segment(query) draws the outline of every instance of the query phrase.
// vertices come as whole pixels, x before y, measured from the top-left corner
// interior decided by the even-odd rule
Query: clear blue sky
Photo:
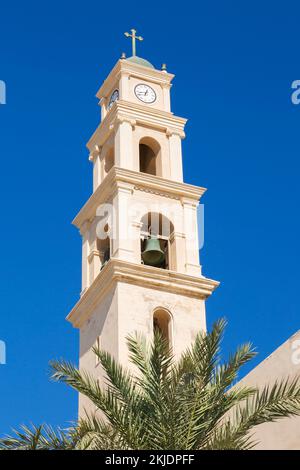
[[[78,354],[78,334],[64,319],[78,298],[80,289],[81,240],[70,221],[91,194],[92,174],[85,144],[99,122],[99,110],[95,93],[123,50],[130,53],[130,45],[122,33],[134,26],[145,39],[137,52],[158,66],[164,61],[176,76],[172,90],[172,107],[174,112],[189,119],[184,147],[184,172],[186,182],[208,187],[205,197],[205,244],[201,254],[204,274],[221,281],[221,286],[207,303],[208,323],[225,314],[229,323],[224,347],[226,352],[245,340],[253,341],[260,353],[253,366],[299,329],[299,177],[300,169],[299,134],[300,106],[291,105],[291,81],[300,79],[299,50],[299,28],[300,8],[297,2],[241,1],[172,2],[116,2],[84,1],[13,1],[1,3],[0,54],[0,80],[7,82],[7,105],[0,107],[0,130],[1,252],[0,275],[1,310],[0,337],[7,345],[7,366],[0,366],[0,433],[7,432],[11,426],[32,421],[64,425],[76,417],[77,395],[64,386],[49,381],[48,360],[62,357],[76,361]]]

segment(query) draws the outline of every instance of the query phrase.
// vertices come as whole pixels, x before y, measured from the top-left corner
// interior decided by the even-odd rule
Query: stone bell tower
[[[173,75],[167,72],[164,65],[161,70],[155,69],[149,62],[135,55],[135,47],[136,33],[133,29],[131,34],[125,34],[133,40],[133,56],[127,59],[123,56],[116,64],[98,91],[101,109],[101,122],[87,144],[93,166],[93,193],[73,221],[82,236],[82,290],[80,299],[66,318],[80,331],[80,367],[101,378],[101,369],[92,350],[93,346],[98,345],[109,352],[124,365],[128,365],[126,339],[127,335],[137,331],[151,338],[154,328],[159,328],[168,340],[176,357],[189,346],[198,332],[206,329],[205,301],[219,284],[201,274],[197,228],[197,206],[205,189],[184,183],[182,165],[182,142],[186,120],[171,113],[170,92]],[[80,396],[80,412],[88,406],[86,399]]]

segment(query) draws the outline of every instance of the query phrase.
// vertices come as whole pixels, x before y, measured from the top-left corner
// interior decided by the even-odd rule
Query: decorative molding
[[[115,194],[117,194],[121,193],[129,195],[133,194],[134,190],[134,187],[132,183],[130,182],[125,181],[121,180],[116,180],[115,183]]]
[[[183,139],[186,137],[185,132],[182,130],[175,129],[169,128],[168,129],[167,127],[166,132],[167,137],[171,137],[172,135],[176,135]]]
[[[91,151],[89,157],[89,161],[94,162],[94,161],[99,154],[101,153],[102,149],[102,147],[98,145],[95,145],[93,151]]]
[[[184,128],[187,121],[185,118],[178,117],[169,112],[160,110],[155,108],[148,108],[143,105],[123,100],[119,100],[114,103],[114,105],[104,119],[100,124],[88,142],[87,146],[91,153],[95,146],[96,145],[103,146],[106,141],[109,137],[115,126],[116,122],[121,121],[127,121],[137,126],[139,125],[146,126],[166,132],[169,131],[174,134],[176,133],[184,139]]]
[[[185,197],[181,197],[181,202],[183,207],[186,206],[190,206],[193,210],[197,210],[198,205],[198,201],[196,201],[190,198]]]
[[[136,125],[136,121],[135,119],[131,119],[125,116],[117,116],[115,120],[115,124],[121,124],[126,123],[130,124],[133,129]]]
[[[166,192],[155,190],[139,185],[135,185],[134,188],[136,190],[148,193],[153,194],[175,200],[180,200],[180,197]]]
[[[193,276],[172,271],[134,263],[113,258],[112,257],[95,279],[89,288],[83,294],[66,319],[71,322],[74,327],[81,328],[94,311],[96,305],[98,305],[105,294],[110,290],[116,287],[119,282],[132,284],[176,294],[206,300],[218,286],[220,282],[200,276]]]
[[[118,61],[98,91],[96,95],[99,99],[108,95],[116,82],[120,80],[121,76],[134,77],[154,83],[161,84],[170,84],[175,75],[158,70],[138,65],[124,59]]]
[[[205,188],[166,179],[161,177],[121,168],[113,166],[105,178],[80,211],[73,221],[73,223],[76,227],[80,228],[83,222],[89,219],[93,219],[100,204],[107,202],[118,190],[118,187],[126,187],[128,190],[136,188],[136,190],[151,191],[155,194],[159,194],[165,197],[184,200],[186,204],[188,201],[196,206],[199,200],[206,190]]]

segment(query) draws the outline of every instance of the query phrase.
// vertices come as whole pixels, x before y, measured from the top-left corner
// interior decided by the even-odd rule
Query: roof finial
[[[136,40],[143,41],[143,37],[139,36],[136,36],[136,32],[138,32],[134,29],[131,29],[131,34],[127,32],[124,33],[126,37],[131,37],[132,39],[132,56],[136,56]]]

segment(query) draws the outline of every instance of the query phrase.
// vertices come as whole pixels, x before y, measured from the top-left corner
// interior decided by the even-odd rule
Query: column
[[[90,276],[89,278],[90,286],[100,272],[101,268],[101,261],[100,257],[101,253],[96,249],[92,249],[90,253],[88,258],[89,264],[89,272]]]
[[[132,170],[134,168],[133,157],[133,131],[132,129],[135,124],[135,121],[128,120],[124,119],[119,119],[117,124],[118,126],[115,135],[115,165],[119,167],[128,169]]]
[[[129,96],[129,74],[122,74],[120,79],[119,86],[120,99],[123,100],[128,100]]]
[[[169,139],[170,166],[170,176],[171,180],[177,181],[179,182],[183,182],[183,178],[182,155],[182,147],[181,140],[182,136],[179,132],[175,132],[171,130],[167,130],[167,135]]]
[[[182,201],[183,207],[184,219],[185,247],[185,255],[186,259],[185,264],[185,269],[187,274],[198,276],[201,275],[201,269],[199,261],[199,250],[198,235],[197,212],[197,203],[196,201],[183,198]]]
[[[170,101],[170,89],[171,85],[169,84],[162,84],[161,87],[162,87],[163,95],[164,110],[168,112],[171,112]]]
[[[134,262],[138,264],[142,263],[141,262],[141,229],[143,225],[143,223],[139,221],[133,221],[131,224],[131,233],[132,245]]]
[[[119,183],[113,200],[113,211],[112,238],[112,257],[123,260],[134,262],[134,258],[133,242],[130,227],[130,207],[131,197],[133,190],[133,186],[126,183]]]
[[[89,231],[90,223],[87,221],[82,224],[82,225],[80,229],[80,233],[82,237],[82,288],[81,295],[84,293],[89,286],[89,263],[88,259],[89,255]]]
[[[100,156],[101,149],[99,149],[93,159],[93,189],[94,193],[95,191],[101,183],[103,179],[103,173],[102,164]]]
[[[184,233],[176,232],[172,232],[170,239],[170,251],[169,255],[170,259],[170,269],[182,273],[186,273],[186,259],[185,246],[186,242]]]

